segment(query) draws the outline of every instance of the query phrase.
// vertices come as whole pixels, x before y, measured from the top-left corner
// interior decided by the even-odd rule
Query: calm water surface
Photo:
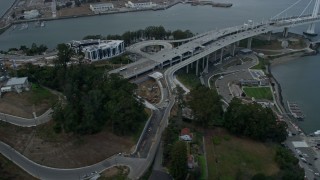
[[[272,72],[275,77],[279,82],[281,84],[284,101],[297,102],[300,107],[303,111],[306,116],[305,120],[297,123],[302,127],[302,129],[308,133],[310,133],[320,129],[320,105],[319,107],[320,99],[320,70],[319,72],[320,64],[320,55],[312,56],[304,57],[294,60],[290,62],[278,65],[272,68]]]
[[[210,6],[192,6],[188,4],[179,4],[166,10],[160,11],[149,11],[129,13],[106,15],[73,19],[69,19],[46,22],[46,27],[42,28],[34,28],[34,23],[29,23],[29,29],[20,30],[18,25],[14,31],[12,28],[0,36],[0,49],[5,50],[12,47],[19,47],[23,44],[29,46],[34,42],[38,44],[45,44],[50,48],[54,48],[56,44],[76,39],[80,39],[87,35],[99,34],[103,35],[114,34],[121,34],[126,31],[139,29],[154,25],[156,26],[161,25],[170,30],[181,29],[185,30],[188,29],[195,33],[199,33],[218,28],[233,26],[242,24],[249,19],[256,20],[265,20],[280,12],[287,7],[295,2],[296,0],[245,0],[227,0],[233,3],[232,8],[214,8]],[[288,16],[293,13],[298,15],[298,9],[304,9],[298,7],[288,12]]]

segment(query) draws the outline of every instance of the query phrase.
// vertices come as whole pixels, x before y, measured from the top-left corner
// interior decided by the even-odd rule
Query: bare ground
[[[156,81],[152,79],[150,79],[138,85],[138,95],[142,97],[152,103],[157,103],[159,102],[161,98],[161,94],[160,89]]]
[[[33,105],[30,101],[31,96],[32,96],[31,92],[24,92],[19,94],[12,92],[8,93],[5,93],[0,100],[0,112],[8,114],[26,118],[33,118],[33,112],[36,112],[37,116],[41,115],[42,114],[50,108],[51,106],[49,102],[45,100],[37,105]]]
[[[73,135],[61,133],[62,134],[55,134],[52,129],[53,122],[34,128],[27,128],[17,127],[0,121],[0,140],[8,144],[31,160],[43,165],[60,168],[72,168],[90,165],[101,161],[119,152],[129,152],[134,143],[131,137],[120,137],[113,134],[107,130],[103,132],[93,135],[89,135],[79,138]]]

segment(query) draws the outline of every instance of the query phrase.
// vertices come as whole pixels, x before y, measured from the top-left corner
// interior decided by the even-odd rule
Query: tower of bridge
[[[308,28],[306,32],[303,33],[310,36],[317,36],[317,34],[315,32],[315,23],[311,23]],[[313,10],[312,17],[317,17],[319,12],[319,6],[320,0],[315,0],[315,5]]]

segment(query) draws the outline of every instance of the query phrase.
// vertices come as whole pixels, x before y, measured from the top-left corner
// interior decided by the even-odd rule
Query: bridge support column
[[[187,75],[189,71],[189,68],[188,70],[189,64],[187,64],[186,67],[186,71]]]
[[[315,32],[315,23],[311,23],[308,28],[306,32],[302,32],[306,35],[313,36],[317,36],[317,34]]]
[[[193,69],[193,61],[191,64],[191,69]]]
[[[180,56],[180,58],[179,62],[182,62],[182,56]]]
[[[237,41],[236,44],[236,46],[239,46],[240,45],[240,41]]]
[[[206,68],[205,67],[205,57],[203,57],[202,60],[202,69]]]
[[[308,28],[306,32],[302,32],[305,34],[311,36],[316,36],[317,34],[315,32],[315,23],[311,23]],[[315,18],[318,16],[319,10],[320,0],[316,0],[315,3],[314,8],[312,13],[312,17]]]
[[[197,60],[196,63],[196,76],[198,76],[199,62],[201,60]]]
[[[267,40],[270,41],[271,41],[271,39],[272,31],[269,31],[268,34]]]
[[[283,33],[283,37],[287,38],[286,37],[288,36],[288,32],[289,28],[287,27],[285,27]]]
[[[216,58],[217,52],[216,50],[214,53],[214,61],[216,61],[217,57]]]
[[[208,65],[209,59],[209,54],[206,58],[206,67],[204,68],[204,72],[207,73],[208,73],[208,69],[209,63]]]
[[[249,38],[248,39],[247,48],[250,49],[251,49],[252,39],[252,37],[251,37]]]
[[[236,44],[234,42],[232,45],[232,52],[231,53],[233,57],[235,54]]]
[[[223,58],[223,48],[221,48],[220,60],[222,64]]]

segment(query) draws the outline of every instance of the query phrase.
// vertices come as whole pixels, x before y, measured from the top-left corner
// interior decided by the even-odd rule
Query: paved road
[[[47,122],[51,120],[51,114],[53,111],[54,110],[50,109],[49,110],[45,112],[45,113],[38,117],[31,119],[24,118],[11,115],[8,114],[0,113],[0,120],[5,121],[3,122],[8,122],[8,123],[23,127],[30,127],[39,125]]]
[[[33,162],[6,144],[0,141],[0,152],[5,156],[30,174],[41,179],[66,179],[70,180],[75,179],[83,179],[85,175],[89,175],[93,172],[101,172],[106,169],[118,165],[128,166],[130,170],[128,177],[132,179],[139,179],[147,170],[153,161],[160,142],[162,133],[167,123],[167,120],[174,102],[174,98],[171,98],[169,102],[164,101],[164,98],[168,99],[169,94],[163,87],[162,91],[163,95],[161,101],[158,105],[161,109],[153,106],[153,114],[147,128],[151,130],[145,132],[147,133],[142,134],[142,143],[138,144],[137,153],[129,157],[125,157],[119,154],[111,157],[103,161],[90,166],[72,169],[62,169],[43,166]],[[17,125],[25,127],[35,126],[47,122],[51,119],[50,113],[53,111],[50,109],[41,116],[35,119],[27,119],[4,114],[0,114],[1,120]],[[136,158],[137,154],[144,158]]]

